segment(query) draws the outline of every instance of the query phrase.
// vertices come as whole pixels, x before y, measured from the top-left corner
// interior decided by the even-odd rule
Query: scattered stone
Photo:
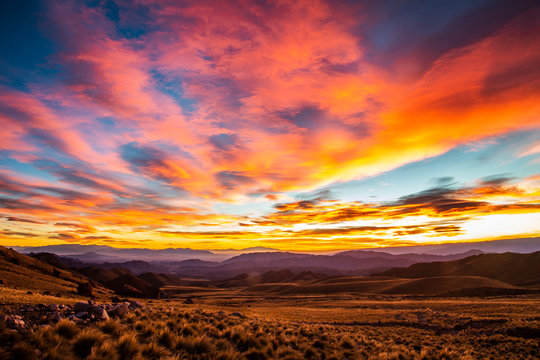
[[[89,304],[83,302],[79,302],[74,305],[74,310],[76,313],[81,312],[86,312],[88,310],[89,306]]]
[[[47,295],[49,295],[50,297],[51,293],[49,290],[47,290],[42,294]]]
[[[130,310],[128,306],[124,303],[122,303],[117,305],[109,312],[110,316],[116,316],[122,318],[128,315]]]
[[[62,315],[60,313],[56,312],[54,313],[50,316],[50,320],[51,320],[55,322],[57,322],[63,319]]]
[[[86,283],[82,283],[78,285],[77,289],[77,293],[82,296],[86,296],[89,297],[93,296],[93,290],[92,285],[88,282]]]
[[[137,301],[130,301],[129,303],[129,307],[133,310],[139,309],[143,308],[143,304]]]
[[[103,320],[108,320],[109,316],[106,310],[100,306],[90,303],[89,303],[80,302],[75,304],[74,309],[74,311],[78,314],[75,316],[79,317],[81,317],[77,315],[80,313],[86,313],[91,316],[92,314],[96,319]]]
[[[94,313],[95,317],[99,320],[103,320],[104,321],[109,320],[110,317],[109,316],[106,310],[98,306],[94,308]]]
[[[239,312],[233,312],[235,313],[231,313],[230,316],[233,316],[238,317],[242,319],[245,319],[246,317],[246,316]]]
[[[76,317],[80,319],[88,317],[88,313],[86,312],[79,312],[75,314]]]
[[[20,331],[24,331],[26,328],[26,324],[24,320],[22,320],[20,316],[16,315],[3,315],[0,319],[5,322],[8,327],[15,330]]]

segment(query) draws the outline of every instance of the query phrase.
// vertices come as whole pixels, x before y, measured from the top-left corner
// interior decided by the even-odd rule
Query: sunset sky
[[[52,1],[1,1],[0,18],[0,245],[99,244],[121,247],[221,249],[263,246],[282,250],[313,251],[540,236],[540,6],[537,1],[229,1],[128,0]]]

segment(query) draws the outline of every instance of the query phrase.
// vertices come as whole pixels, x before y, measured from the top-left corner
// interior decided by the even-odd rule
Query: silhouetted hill
[[[133,273],[137,275],[148,272],[152,272],[161,271],[161,267],[154,265],[144,261],[138,260],[134,260],[130,261],[117,263],[111,263],[107,262],[100,264],[96,264],[96,266],[106,269],[120,268],[124,268],[129,270]]]
[[[105,283],[106,287],[113,290],[117,293],[121,295],[134,297],[153,298],[160,298],[160,293],[159,286],[155,286],[140,278],[133,274],[129,273],[110,280]]]
[[[232,278],[220,281],[215,281],[212,283],[216,286],[225,288],[238,287],[246,287],[258,284],[265,283],[274,283],[285,282],[296,276],[295,274],[287,269],[275,271],[271,270],[260,274],[248,275],[250,274],[245,273],[238,275]]]
[[[518,286],[540,286],[540,251],[527,254],[508,253],[498,254],[484,254],[473,256],[458,260],[445,262],[419,263],[410,266],[406,268],[397,268],[383,272],[377,275],[405,278],[414,278],[440,276],[481,276],[506,282]]]
[[[147,272],[140,275],[138,277],[143,280],[147,282],[155,287],[161,287],[169,285],[183,285],[185,282],[173,276],[166,274],[156,274],[151,272]]]
[[[159,296],[159,287],[163,286],[160,282],[168,278],[151,273],[146,273],[144,278],[137,276],[127,269],[123,268],[116,268],[108,269],[95,266],[76,269],[89,278],[116,292],[117,294],[127,296],[137,297],[154,298]],[[166,280],[164,285],[172,285]],[[155,285],[152,281],[156,281]]]
[[[105,269],[100,267],[92,266],[90,267],[78,268],[77,271],[86,276],[104,285],[108,282],[121,276],[128,275],[128,274],[133,275],[129,270],[122,268]]]

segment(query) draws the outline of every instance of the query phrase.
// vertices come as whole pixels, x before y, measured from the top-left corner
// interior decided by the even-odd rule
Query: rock
[[[33,292],[31,291],[27,291],[28,296],[29,295],[33,295]]]
[[[94,309],[94,314],[98,320],[105,320],[103,321],[109,320],[110,317],[109,316],[106,310],[98,306],[97,305]]]
[[[55,312],[48,318],[51,320],[55,322],[57,322],[61,320],[62,320],[63,317],[62,316],[59,312]]]
[[[0,285],[6,285],[6,282],[4,280],[0,279]]]
[[[133,310],[139,309],[143,308],[143,304],[137,301],[130,301],[129,303],[129,307]]]
[[[87,312],[90,306],[92,306],[87,303],[81,302],[74,304],[74,310],[76,313],[81,312]]]
[[[75,304],[74,309],[75,313],[77,313],[77,318],[79,313],[87,313],[87,315],[94,315],[95,318],[101,320],[108,320],[109,316],[106,310],[103,308],[97,305],[81,302]]]
[[[23,320],[15,319],[14,319],[12,323],[12,328],[13,328],[19,331],[25,330],[26,325],[24,321]]]
[[[239,312],[233,312],[235,313],[231,313],[230,316],[233,316],[238,317],[242,319],[245,319],[246,317],[246,316]]]
[[[127,304],[122,303],[117,305],[108,313],[112,316],[116,316],[122,318],[128,315],[130,310]]]
[[[26,324],[24,320],[22,320],[20,316],[16,315],[4,315],[2,318],[3,320],[9,328],[21,331],[25,330],[26,326]]]
[[[49,290],[47,290],[42,294],[47,295],[49,295],[50,297],[51,293]]]
[[[77,289],[77,293],[82,296],[86,296],[90,297],[93,296],[93,290],[92,285],[88,282],[86,283],[82,283],[78,285]]]
[[[191,300],[193,299],[189,297],[182,303],[187,304],[194,304],[193,300]]]
[[[79,320],[80,319],[88,317],[88,313],[86,312],[79,312],[75,314],[75,318],[76,316]]]

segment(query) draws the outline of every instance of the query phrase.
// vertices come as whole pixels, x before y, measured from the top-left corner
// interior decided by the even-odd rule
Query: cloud
[[[6,219],[9,221],[19,222],[37,224],[43,224],[43,222],[38,221],[30,219],[21,218],[10,216],[9,215]]]
[[[537,185],[519,184],[512,183],[512,178],[496,176],[479,181],[475,186],[433,188],[405,196],[395,201],[379,204],[371,204],[359,202],[345,202],[333,200],[320,200],[316,201],[308,200],[278,204],[274,206],[275,212],[253,220],[253,224],[264,225],[270,225],[291,226],[295,224],[308,224],[335,223],[359,220],[394,220],[425,216],[436,218],[446,217],[448,218],[463,217],[468,220],[470,216],[483,216],[496,213],[512,213],[516,211],[535,212],[540,208],[540,193]]]
[[[535,1],[437,4],[413,1],[395,9],[379,2],[322,1],[294,2],[157,1],[118,2],[115,16],[108,5],[61,1],[47,2],[39,31],[55,45],[46,63],[21,71],[20,86],[7,83],[0,87],[0,149],[3,163],[0,174],[0,210],[11,218],[10,225],[42,226],[37,222],[71,224],[70,234],[121,230],[141,234],[181,226],[254,226],[257,230],[306,224],[334,224],[363,220],[401,220],[413,217],[443,218],[538,211],[537,188],[534,180],[527,185],[506,175],[459,187],[454,173],[432,180],[433,188],[382,204],[340,200],[338,195],[322,190],[333,184],[374,176],[412,162],[433,158],[460,146],[517,131],[539,130],[540,95],[538,6]],[[429,233],[461,233],[457,228],[396,228],[395,236]],[[245,210],[264,198],[277,204],[266,212]],[[232,215],[221,210],[233,202],[249,215]],[[537,143],[520,151],[520,157],[537,153]]]

